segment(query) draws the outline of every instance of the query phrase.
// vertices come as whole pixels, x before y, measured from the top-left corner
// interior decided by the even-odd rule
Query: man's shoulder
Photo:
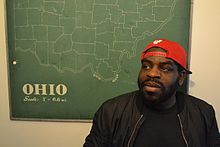
[[[132,100],[139,95],[139,91],[135,90],[137,91],[134,91],[122,94],[115,97],[109,99],[104,102],[103,105],[118,105],[118,104],[122,105],[123,103],[125,104]]]
[[[131,91],[133,92],[126,93],[115,97],[105,101],[99,108],[97,112],[96,111],[96,115],[101,115],[108,119],[111,118],[115,117],[119,117],[124,113],[131,111],[134,107],[133,108],[136,98],[137,97],[138,97],[139,92],[137,91]]]
[[[186,100],[189,100],[195,104],[200,106],[209,107],[211,106],[208,102],[201,98],[196,97],[188,94],[184,94],[186,95]]]
[[[213,109],[212,105],[211,105],[206,101],[200,98],[184,93],[179,93],[179,96],[183,98],[184,98],[184,102],[186,106],[192,108],[190,107],[197,108],[201,111],[204,112],[208,112],[213,111]]]

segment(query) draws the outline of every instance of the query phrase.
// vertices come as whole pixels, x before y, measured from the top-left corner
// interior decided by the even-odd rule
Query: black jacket
[[[104,103],[103,104],[96,113],[93,120],[93,125],[89,135],[87,137],[85,142],[83,146],[86,147],[132,147],[135,139],[140,128],[145,119],[142,113],[143,101],[142,94],[138,91],[133,91],[135,92],[128,93],[109,100]],[[181,128],[182,136],[185,142],[186,147],[215,147],[220,146],[217,142],[219,142],[219,134],[214,110],[212,106],[201,100],[192,96],[177,92],[176,96],[177,98],[178,114],[177,116],[179,120]]]

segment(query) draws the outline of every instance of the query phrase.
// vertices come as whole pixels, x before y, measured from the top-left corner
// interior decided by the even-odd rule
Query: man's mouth
[[[148,93],[156,93],[160,91],[161,91],[162,85],[161,84],[154,81],[148,81],[144,83],[142,88],[144,89],[142,90]]]
[[[145,83],[144,82],[144,87],[147,86],[147,87],[160,88],[162,87],[161,84],[155,82],[149,81]]]

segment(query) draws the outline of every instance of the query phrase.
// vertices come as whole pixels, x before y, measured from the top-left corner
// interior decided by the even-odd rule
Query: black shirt
[[[177,108],[176,103],[174,106],[166,110],[161,111],[149,109],[146,105],[143,109],[143,112],[145,119],[139,131],[135,141],[134,143],[134,147],[186,147],[181,131],[180,123],[178,119],[177,112]]]

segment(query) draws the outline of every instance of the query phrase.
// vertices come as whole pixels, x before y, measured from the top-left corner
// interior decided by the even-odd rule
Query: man
[[[186,94],[177,91],[178,87],[182,85],[186,74],[191,74],[191,71],[187,70],[186,65],[186,54],[183,48],[178,43],[164,39],[158,39],[148,44],[141,55],[141,61],[142,65],[138,77],[138,82],[139,90],[110,99],[103,104],[96,113],[93,120],[93,125],[89,135],[88,135],[84,144],[84,147],[215,147],[219,146],[219,134],[215,114],[213,107],[202,100]]]

